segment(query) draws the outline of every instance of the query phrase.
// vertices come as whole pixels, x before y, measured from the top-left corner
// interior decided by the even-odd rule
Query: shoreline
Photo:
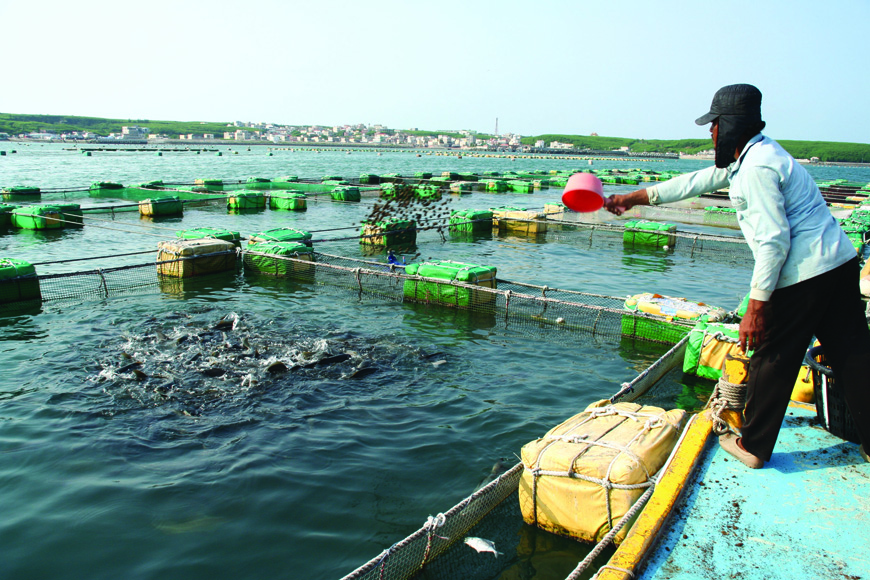
[[[0,141],[0,147],[4,143],[41,144],[60,144],[74,147],[103,148],[115,146],[122,147],[141,146],[158,151],[164,146],[235,147],[265,147],[277,149],[330,149],[351,151],[360,150],[406,152],[476,156],[485,155],[509,156],[526,158],[533,157],[608,160],[628,160],[635,159],[648,161],[681,160],[704,161],[714,161],[713,155],[644,154],[640,153],[628,154],[598,150],[585,152],[573,151],[556,152],[546,151],[525,151],[443,148],[423,148],[400,145],[385,145],[365,143],[277,143],[266,141],[237,141],[217,139],[205,140],[168,139],[157,142],[150,142],[142,140],[119,140],[115,142],[82,141],[76,140],[44,141],[9,137]],[[825,167],[843,167],[870,168],[870,162],[824,161],[811,162],[807,159],[795,159],[802,165]]]

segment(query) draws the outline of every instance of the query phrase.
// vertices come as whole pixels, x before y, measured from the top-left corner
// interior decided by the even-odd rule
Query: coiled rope
[[[722,435],[731,431],[731,426],[723,419],[721,415],[723,411],[728,410],[742,412],[745,406],[747,387],[746,383],[741,384],[728,382],[724,377],[724,373],[717,383],[710,400],[710,407],[712,411],[713,427],[713,432],[717,435]]]

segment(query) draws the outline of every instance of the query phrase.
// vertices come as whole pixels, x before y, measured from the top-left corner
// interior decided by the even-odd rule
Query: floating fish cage
[[[14,210],[18,209],[19,206],[11,204],[0,204],[0,227],[6,228],[12,225],[11,215]]]
[[[163,180],[153,180],[150,181],[132,185],[131,188],[144,189],[163,189],[165,186]]]
[[[364,220],[359,243],[368,245],[389,247],[412,246],[416,243],[416,224],[415,220],[391,219],[387,219],[374,222]]]
[[[24,260],[4,258],[0,260],[0,303],[9,303],[26,301],[41,300],[40,283],[34,266]]]
[[[564,220],[566,212],[570,211],[563,203],[559,202],[551,203],[544,204],[544,215],[549,220]]]
[[[359,188],[357,187],[345,185],[340,185],[334,188],[330,193],[331,199],[335,201],[340,201],[357,202],[361,201],[361,194]]]
[[[39,196],[41,193],[41,189],[37,187],[21,186],[15,186],[13,187],[5,187],[0,190],[4,194],[18,196]]]
[[[306,245],[308,247],[312,247],[312,234],[307,231],[289,227],[268,230],[251,235],[249,239],[248,246],[257,245],[261,243],[292,242]]]
[[[405,279],[403,290],[405,298],[414,301],[439,304],[463,308],[470,308],[494,302],[496,295],[473,287],[490,288],[497,288],[496,274],[497,268],[489,266],[484,266],[448,261],[436,261],[409,265],[405,269],[405,273],[416,278]],[[450,284],[455,281],[462,284]]]
[[[313,250],[303,243],[289,242],[263,242],[249,247],[244,253],[243,260],[246,268],[258,273],[281,277],[309,279],[314,277]]]
[[[359,178],[359,183],[365,185],[378,185],[381,183],[381,179],[379,175],[367,173],[362,173]]]
[[[271,179],[259,177],[248,177],[245,183],[245,189],[253,190],[257,190],[270,189],[272,181]]]
[[[676,243],[676,225],[645,220],[630,220],[625,223],[625,232],[623,238],[625,244],[636,245],[642,245],[658,247],[673,247]]]
[[[269,199],[269,205],[272,210],[279,210],[302,211],[307,210],[307,196],[301,192],[285,192],[275,191],[270,194]]]
[[[89,188],[91,190],[119,190],[124,189],[124,185],[116,182],[106,181],[98,181],[92,183]]]
[[[216,239],[202,239],[186,239],[162,241],[158,243],[157,271],[160,276],[185,278],[235,270],[237,259],[237,248],[232,242]]]
[[[651,293],[642,293],[629,297],[623,304],[626,315],[622,319],[622,335],[657,341],[664,337],[669,342],[678,342],[694,328],[696,322],[702,319],[713,323],[727,319],[728,313],[722,308],[684,299]],[[627,313],[640,313],[644,316],[634,316]]]
[[[186,240],[197,239],[213,239],[231,242],[238,249],[241,245],[241,237],[240,232],[233,231],[222,228],[216,228],[203,227],[176,231],[177,238]]]
[[[493,222],[493,212],[489,210],[483,210],[468,209],[464,210],[455,210],[451,212],[449,230],[452,232],[467,232],[478,233],[491,231]]]
[[[176,196],[161,196],[161,197],[145,199],[138,204],[140,216],[154,217],[159,216],[176,216],[183,215],[184,207],[180,197]]]
[[[11,224],[14,228],[33,230],[37,230],[60,229],[64,227],[63,217],[59,207],[52,205],[29,206],[19,207],[11,212]]]
[[[264,193],[248,192],[237,192],[231,193],[227,196],[227,210],[260,210],[265,208],[266,202]]]
[[[422,184],[415,187],[415,197],[422,200],[431,199],[441,199],[442,196],[441,189],[437,186],[429,184]]]
[[[486,181],[485,187],[485,191],[490,192],[507,192],[509,189],[508,181],[491,179]]]
[[[478,182],[466,181],[458,181],[450,183],[449,190],[454,193],[465,194],[475,191],[480,189]]]
[[[515,193],[534,193],[534,186],[531,182],[527,181],[517,180],[511,180],[507,182],[509,190]]]
[[[493,227],[498,229],[501,232],[521,233],[529,235],[544,234],[547,230],[547,223],[545,213],[521,208],[506,206],[503,207],[491,208],[493,215]]]
[[[217,191],[223,191],[224,187],[224,183],[222,179],[212,178],[199,178],[194,181],[194,185],[199,187],[204,188],[203,191],[208,191],[212,192]]]
[[[80,205],[73,203],[54,203],[53,206],[58,208],[62,217],[64,227],[79,227],[83,225],[83,213]]]

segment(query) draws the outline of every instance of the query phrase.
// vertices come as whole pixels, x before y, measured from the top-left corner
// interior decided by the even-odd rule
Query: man
[[[709,112],[695,121],[700,125],[710,123],[715,152],[715,166],[680,176],[670,181],[624,195],[611,195],[605,202],[606,209],[618,215],[634,206],[674,202],[730,186],[730,200],[737,213],[738,223],[755,259],[747,311],[739,326],[739,342],[744,351],[752,349],[744,425],[739,438],[731,433],[720,437],[721,447],[751,468],[760,468],[771,456],[798,371],[812,336],[818,337],[844,395],[862,443],[859,452],[869,462],[866,451],[870,446],[870,337],[859,290],[859,263],[854,248],[829,211],[814,180],[777,142],[761,134],[765,125],[761,117],[761,92],[753,85],[740,84],[723,87],[715,95]]]

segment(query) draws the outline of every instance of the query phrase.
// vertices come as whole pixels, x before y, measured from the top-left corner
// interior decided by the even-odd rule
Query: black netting
[[[551,339],[571,341],[578,332],[597,339],[613,341],[626,337],[674,345],[688,332],[692,324],[623,309],[623,298],[501,280],[490,281],[495,287],[471,285],[449,280],[406,275],[403,266],[347,258],[314,252],[295,256],[278,256],[249,251],[241,252],[242,260],[237,261],[235,252],[231,251],[142,264],[69,273],[16,278],[0,281],[0,295],[3,299],[3,309],[9,311],[19,308],[26,302],[103,299],[152,287],[156,291],[175,294],[195,289],[211,276],[236,276],[238,264],[244,263],[246,276],[262,276],[315,286],[318,292],[351,293],[359,299],[389,300],[474,316],[476,322],[529,334],[547,333]]]

